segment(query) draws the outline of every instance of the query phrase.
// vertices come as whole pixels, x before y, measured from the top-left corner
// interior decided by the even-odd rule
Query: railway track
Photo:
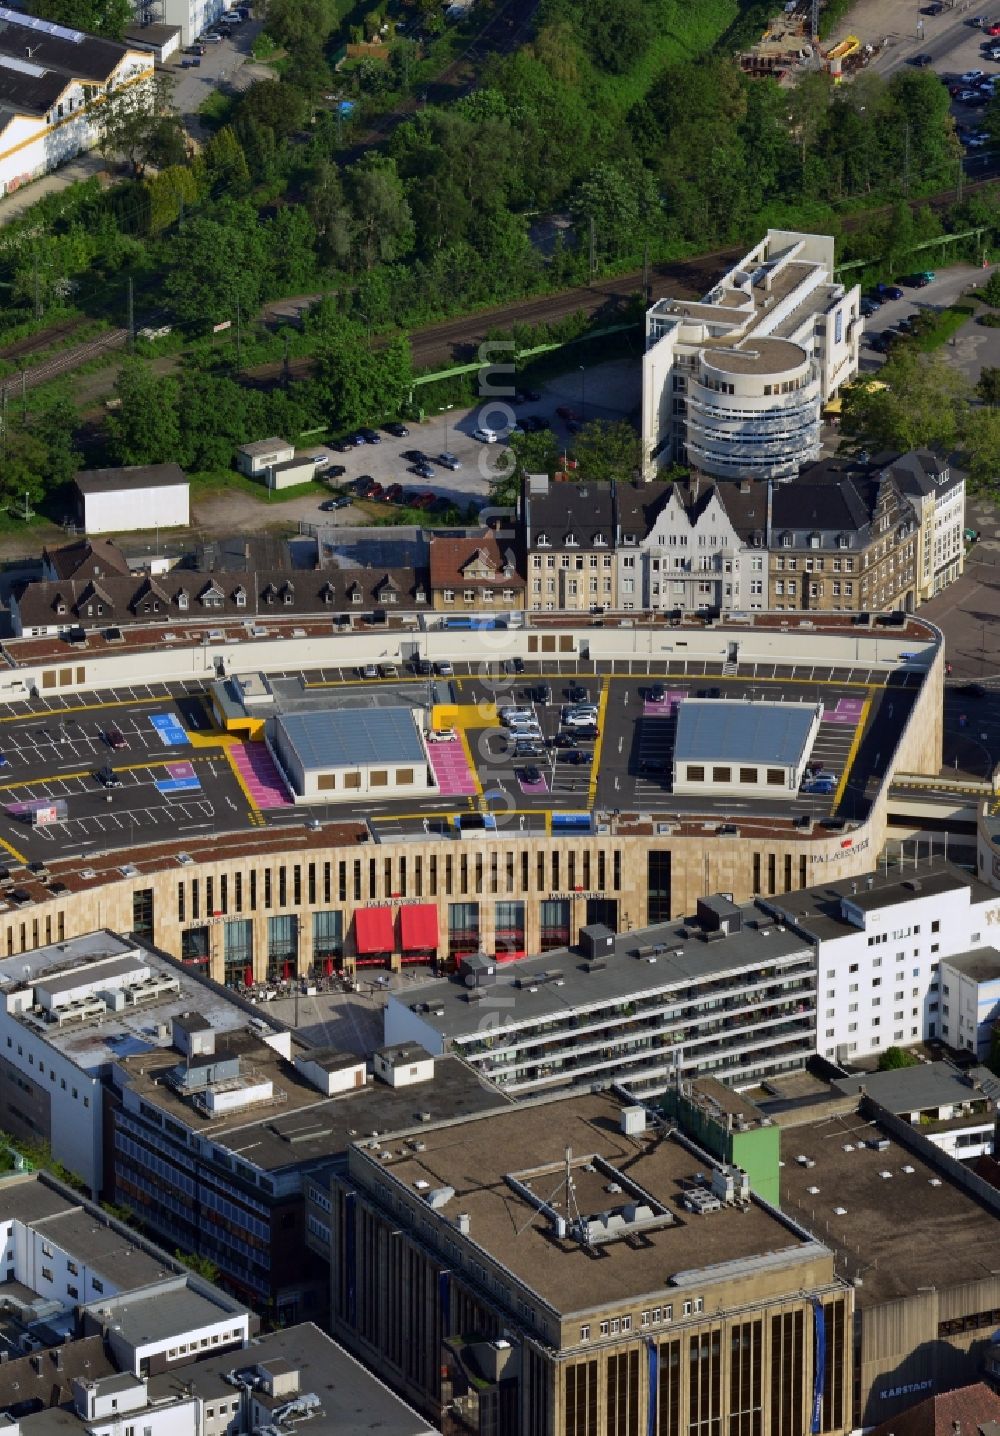
[[[129,333],[123,328],[107,332],[99,338],[63,351],[37,365],[24,369],[18,374],[0,381],[0,393],[11,395],[33,389],[62,374],[78,368],[105,354],[124,347]]]

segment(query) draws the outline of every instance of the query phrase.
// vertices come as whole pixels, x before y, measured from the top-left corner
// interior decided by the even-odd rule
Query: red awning
[[[438,914],[436,906],[432,904],[414,904],[401,907],[401,946],[403,951],[427,950],[436,951],[438,947]]]
[[[355,937],[357,953],[361,955],[372,954],[387,954],[393,952],[395,946],[393,916],[391,908],[376,908],[360,909],[355,914]]]

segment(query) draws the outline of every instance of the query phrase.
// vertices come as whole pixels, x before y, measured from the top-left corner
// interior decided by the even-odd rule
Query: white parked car
[[[428,731],[426,735],[428,742],[437,743],[454,741],[458,736],[455,728],[441,728]]]
[[[443,451],[437,457],[436,462],[442,466],[450,470],[455,471],[461,468],[461,462],[454,454],[449,451]]]
[[[483,427],[475,428],[474,434],[474,438],[483,443],[491,445],[499,442],[499,434],[495,430]]]

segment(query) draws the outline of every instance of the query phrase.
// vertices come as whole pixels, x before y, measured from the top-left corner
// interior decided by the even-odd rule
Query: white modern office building
[[[815,887],[760,901],[778,921],[816,943],[819,988],[817,999],[817,1051],[835,1061],[854,1061],[894,1045],[908,1045],[934,1037],[975,1052],[983,1020],[979,993],[965,993],[966,1025],[958,1027],[959,983],[948,976],[949,960],[955,960],[968,978],[994,985],[994,1005],[998,966],[995,961],[969,962],[968,955],[980,952],[989,960],[1000,914],[1000,895],[955,867],[941,863],[901,875],[876,876]]]
[[[643,471],[648,480],[660,467],[677,461],[717,478],[788,479],[819,456],[821,407],[857,372],[862,322],[859,312],[860,287],[847,290],[834,277],[834,239],[773,229],[700,302],[662,298],[647,311],[642,400]]]

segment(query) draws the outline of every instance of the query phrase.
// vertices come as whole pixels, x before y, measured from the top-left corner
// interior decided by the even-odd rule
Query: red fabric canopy
[[[394,929],[392,909],[387,907],[359,909],[355,914],[355,937],[357,953],[361,955],[390,953],[395,949]]]
[[[436,906],[432,904],[413,904],[401,907],[401,946],[403,951],[426,950],[438,950],[438,915]]]

